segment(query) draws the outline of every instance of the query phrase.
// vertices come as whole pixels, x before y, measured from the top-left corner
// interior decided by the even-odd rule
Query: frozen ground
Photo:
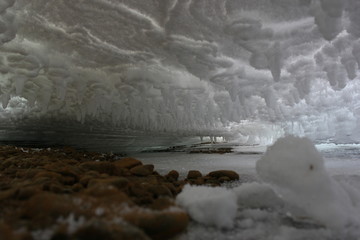
[[[181,176],[185,177],[188,171],[194,169],[201,171],[203,174],[214,170],[225,169],[231,169],[241,174],[251,175],[251,176],[255,177],[256,173],[255,165],[257,160],[262,156],[266,149],[265,147],[236,147],[234,153],[220,154],[189,154],[181,152],[165,153],[139,153],[134,156],[147,164],[154,164],[156,169],[162,174],[164,174],[173,169],[178,170]],[[325,165],[331,175],[360,175],[360,144],[341,144],[343,145],[328,144],[316,145],[317,148],[325,159]],[[251,152],[255,154],[247,154]]]
[[[290,147],[284,146],[277,149],[277,153],[264,157],[264,153],[252,154],[242,154],[250,151],[239,148],[234,153],[222,154],[152,153],[140,154],[136,156],[145,163],[153,163],[160,173],[165,173],[172,169],[177,169],[184,178],[188,170],[196,169],[205,174],[212,170],[225,169],[236,170],[242,177],[240,182],[230,186],[230,192],[226,190],[228,186],[217,189],[188,187],[178,201],[188,209],[196,220],[192,222],[187,232],[180,237],[181,240],[196,239],[282,239],[287,240],[324,239],[328,240],[343,239],[359,239],[359,208],[357,203],[360,199],[360,145],[340,145],[324,144],[316,146],[321,155],[318,159],[315,151],[309,151],[307,146],[300,142],[294,146],[296,150],[300,144],[304,146],[298,150],[304,154],[293,155],[297,160],[294,164],[280,161],[285,159],[284,154],[277,155]],[[297,170],[301,164],[309,164],[315,168],[320,168],[313,175]],[[263,166],[256,170],[257,161],[261,158],[278,166],[270,170]],[[223,226],[223,222],[230,222],[231,224]],[[225,207],[232,206],[234,201],[238,203],[233,207]],[[322,167],[322,157],[324,157],[324,167]]]

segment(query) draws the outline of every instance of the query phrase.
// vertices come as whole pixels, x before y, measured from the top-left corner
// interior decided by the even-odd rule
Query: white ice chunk
[[[191,218],[198,222],[206,225],[213,226],[220,228],[233,228],[234,220],[236,216],[237,208],[237,201],[236,196],[233,191],[218,187],[192,186],[186,185],[180,194],[176,197],[176,202],[186,210],[190,214]]]
[[[359,224],[359,209],[356,209],[345,189],[340,186],[335,180],[330,177],[325,168],[323,159],[310,140],[306,138],[301,138],[292,136],[288,136],[278,140],[273,146],[269,147],[264,156],[257,162],[256,167],[258,173],[263,180],[272,184],[276,192],[288,203],[303,210],[305,215],[329,227],[337,229],[341,229],[350,224]]]

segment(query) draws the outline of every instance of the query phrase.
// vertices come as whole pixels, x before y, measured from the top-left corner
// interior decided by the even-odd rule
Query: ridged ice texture
[[[358,141],[360,137],[354,130],[358,127],[360,95],[359,73],[360,59],[360,6],[357,0],[179,0],[99,0],[89,1],[57,0],[0,0],[0,96],[1,102],[0,117],[17,121],[45,119],[67,120],[107,127],[145,131],[190,132],[195,133],[225,130],[227,126],[248,120],[258,123],[269,122],[281,127],[283,131],[309,136],[316,139],[334,139],[338,141]]]

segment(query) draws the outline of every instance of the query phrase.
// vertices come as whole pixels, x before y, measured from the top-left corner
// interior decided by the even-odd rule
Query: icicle
[[[272,74],[274,81],[277,82],[280,80],[281,70],[282,65],[281,60],[282,62],[282,56],[281,47],[279,42],[277,42],[273,44],[273,45],[269,50],[267,54],[268,64],[270,70]]]
[[[27,79],[23,76],[18,76],[20,77],[17,77],[14,81],[16,91],[16,95],[21,96],[24,88],[25,83]]]
[[[81,113],[81,109],[79,109],[79,110],[75,112],[76,116],[76,120],[79,122],[81,122],[81,117],[82,117]]]
[[[9,103],[10,99],[10,95],[7,93],[5,93],[1,96],[2,104],[3,109],[6,109]]]
[[[67,91],[67,82],[63,81],[59,80],[56,86],[56,89],[57,97],[62,101],[66,100],[65,99],[65,98]]]
[[[357,72],[357,63],[355,59],[350,57],[345,57],[341,59],[341,62],[345,68],[347,73],[348,78],[352,80],[356,78]]]

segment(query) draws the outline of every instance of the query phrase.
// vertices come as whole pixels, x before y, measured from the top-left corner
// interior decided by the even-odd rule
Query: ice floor
[[[139,153],[134,156],[147,164],[154,164],[159,173],[164,174],[173,169],[178,171],[182,177],[185,177],[189,170],[198,170],[205,174],[213,170],[226,169],[230,169],[242,174],[251,175],[255,177],[256,173],[255,166],[257,160],[261,158],[266,148],[261,148],[237,147],[234,153],[220,154],[189,154],[181,152],[165,153]],[[345,145],[325,144],[315,146],[325,158],[325,165],[331,175],[360,175],[360,145],[344,144]],[[253,154],[243,154],[253,151]]]
[[[198,154],[176,153],[145,153],[139,154],[134,156],[139,159],[144,163],[149,164],[154,164],[157,171],[161,174],[165,174],[173,169],[178,171],[180,173],[180,177],[186,177],[187,172],[190,170],[198,170],[204,174],[214,170],[225,169],[230,169],[235,171],[241,174],[251,175],[255,176],[255,164],[257,160],[261,155],[256,154],[246,155],[233,153],[225,154]]]
[[[233,220],[233,226],[227,228],[217,226],[206,222],[192,221],[187,232],[180,236],[180,240],[197,239],[218,239],[225,240],[236,239],[303,240],[322,239],[326,240],[351,239],[360,239],[357,213],[350,213],[355,220],[343,227],[329,227],[311,217],[317,215],[295,215],[289,210],[287,202],[273,197],[273,192],[263,185],[256,171],[256,162],[265,154],[260,152],[256,154],[243,154],[249,150],[239,148],[234,153],[222,154],[197,154],[175,153],[144,153],[134,156],[146,163],[153,164],[162,175],[173,169],[180,172],[180,177],[185,177],[188,170],[194,169],[199,170],[204,174],[214,170],[225,169],[230,169],[239,173],[241,177],[241,182],[230,185],[236,195],[237,202],[236,215]],[[351,199],[355,202],[360,198],[360,183],[360,145],[338,145],[325,144],[316,146],[324,159],[325,167],[329,176],[336,184],[350,192]],[[218,219],[224,217],[219,216],[219,211],[229,211],[220,209],[229,202],[229,197],[219,198],[218,203],[208,202],[201,203],[200,208],[204,208],[208,219]],[[340,213],[346,216],[345,204],[340,199],[333,207]],[[321,210],[321,200],[314,200]],[[211,189],[206,193],[211,195]],[[224,186],[224,190],[230,186]],[[354,203],[357,209],[358,205]],[[321,191],[321,186],[318,190]]]

